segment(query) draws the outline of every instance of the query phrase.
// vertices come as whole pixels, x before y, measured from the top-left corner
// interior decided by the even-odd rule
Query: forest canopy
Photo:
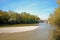
[[[0,25],[5,24],[28,24],[35,23],[39,23],[40,22],[40,18],[39,17],[35,15],[31,15],[30,13],[25,12],[19,13],[11,11],[6,12],[8,11],[4,11],[0,10]]]

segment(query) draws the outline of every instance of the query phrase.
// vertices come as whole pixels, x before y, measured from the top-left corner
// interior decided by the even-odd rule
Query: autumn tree
[[[56,25],[60,26],[60,7],[59,7],[55,9],[54,13],[50,14],[49,19],[49,23],[53,24],[51,25]],[[57,0],[57,2],[60,6],[60,0]]]
[[[0,10],[0,24],[22,24],[20,23],[24,24],[22,23],[26,24],[35,23],[39,23],[40,22],[40,18],[38,16],[34,15],[32,15],[29,13],[24,12],[20,13],[15,12],[11,11],[8,11],[8,12]]]

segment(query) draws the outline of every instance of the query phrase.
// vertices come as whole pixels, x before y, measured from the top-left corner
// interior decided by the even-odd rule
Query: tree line
[[[60,0],[56,0],[58,5],[59,5],[59,7],[55,9],[54,13],[50,14],[49,19],[48,18],[49,23],[53,25],[56,29],[54,31],[54,36],[55,40],[60,40]]]
[[[24,12],[20,13],[15,12],[11,11],[6,12],[8,11],[4,11],[0,10],[0,25],[5,24],[26,24],[35,23],[39,23],[40,22],[40,18],[38,16],[34,15],[32,15],[29,13]]]
[[[56,25],[60,26],[60,7],[58,8],[56,8],[53,14],[50,14],[50,16],[49,20],[50,24],[55,25]]]
[[[56,8],[53,14],[50,14],[49,21],[49,23],[53,25],[54,27],[55,25],[55,29],[56,28],[54,32],[55,40],[60,40],[60,7],[58,8]],[[59,31],[58,32],[58,30],[59,30]]]
[[[56,28],[54,32],[55,40],[60,40],[60,7],[58,8],[56,8],[53,14],[50,15],[49,22],[51,24],[54,26],[56,27],[54,28]]]
[[[56,26],[60,26],[60,1],[57,0],[57,2],[59,5],[59,7],[55,9],[54,13],[51,13],[48,20],[49,20],[49,23]]]

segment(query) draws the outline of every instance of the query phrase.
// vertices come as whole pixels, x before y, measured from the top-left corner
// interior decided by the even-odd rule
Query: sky
[[[42,19],[43,20],[47,20],[50,14],[54,12],[55,8],[59,7],[58,6],[56,2],[56,0],[0,0],[0,10],[7,11],[11,10],[12,11],[20,13],[22,12],[26,12],[31,14],[36,15]]]

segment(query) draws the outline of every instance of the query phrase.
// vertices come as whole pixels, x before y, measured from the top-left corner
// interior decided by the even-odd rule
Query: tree
[[[0,10],[0,24],[4,24],[8,22],[9,17],[7,12],[4,12]]]
[[[32,15],[28,13],[24,12],[20,13],[20,14],[16,12],[10,11],[7,12],[5,11],[0,10],[0,24],[12,24],[25,23],[25,24],[32,23],[39,23],[40,19],[38,16]]]
[[[55,35],[56,40],[60,40],[60,4],[60,0],[57,0],[57,2],[59,6],[58,8],[56,8],[53,14],[50,14],[49,19],[49,23],[56,26],[54,27],[56,28],[54,32],[54,37]]]
[[[60,7],[56,9],[55,9],[54,13],[50,15],[49,20],[49,21],[52,25],[56,25],[60,26]]]
[[[56,0],[58,5],[59,5],[59,7],[55,9],[54,13],[52,15],[51,13],[49,17],[49,21],[52,25],[56,25],[60,26],[60,0]]]

